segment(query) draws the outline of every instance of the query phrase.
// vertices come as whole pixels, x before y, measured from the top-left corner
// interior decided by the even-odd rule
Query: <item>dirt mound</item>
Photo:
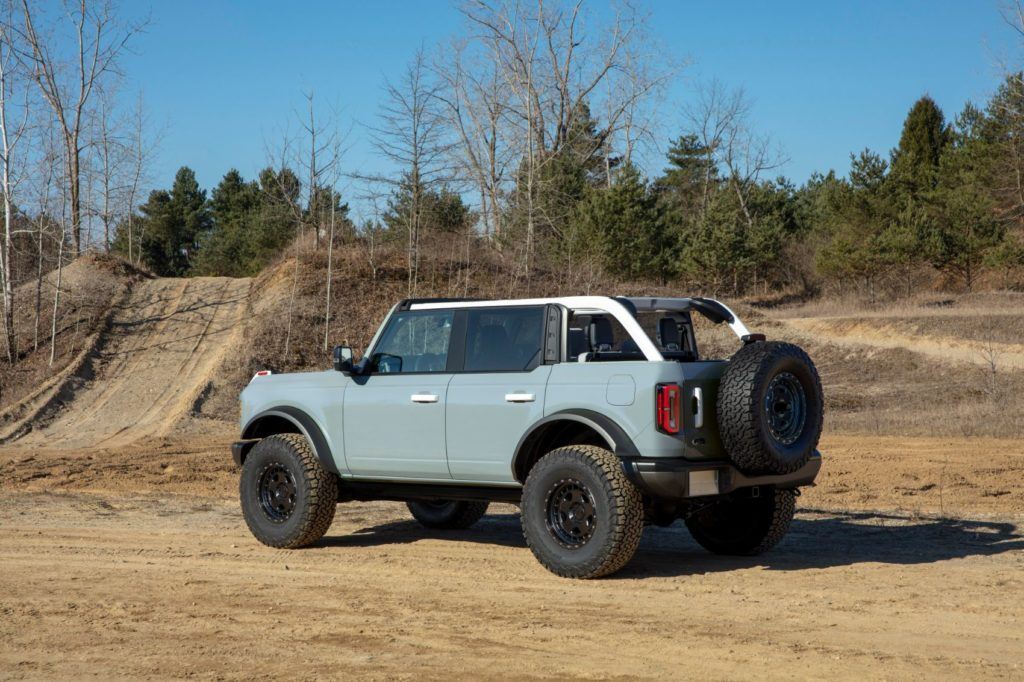
[[[103,334],[75,376],[62,387],[58,394],[24,426],[32,429],[23,442],[53,448],[115,447],[146,437],[166,436],[178,422],[193,412],[238,336],[248,300],[250,279],[211,278],[141,280],[114,309]]]

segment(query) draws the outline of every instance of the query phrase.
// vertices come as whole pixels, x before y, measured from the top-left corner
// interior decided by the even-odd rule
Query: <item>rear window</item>
[[[467,324],[466,353],[464,370],[472,372],[505,371],[530,371],[540,364],[542,357],[544,318],[544,308],[539,307],[523,308],[471,308],[467,310]]]

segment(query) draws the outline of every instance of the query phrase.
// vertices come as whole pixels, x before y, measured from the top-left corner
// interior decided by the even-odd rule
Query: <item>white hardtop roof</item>
[[[598,313],[612,315],[630,335],[648,360],[659,361],[664,359],[659,350],[640,326],[630,310],[613,296],[569,296],[563,297],[491,300],[461,300],[411,301],[407,309],[417,310],[522,306],[556,304],[581,313]],[[709,299],[654,297],[621,297],[629,302],[638,311],[654,311],[679,312],[696,309],[700,312],[700,302],[709,301],[720,306],[732,317],[732,321],[726,320],[735,334],[741,338],[751,333],[736,314],[721,302]]]

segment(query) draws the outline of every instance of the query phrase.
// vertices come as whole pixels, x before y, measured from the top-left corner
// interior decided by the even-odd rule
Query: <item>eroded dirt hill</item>
[[[33,413],[8,430],[8,439],[22,436],[20,445],[36,444],[48,448],[114,447],[146,438],[165,436],[182,420],[188,417],[211,383],[213,377],[240,336],[251,280],[213,277],[185,279],[165,278],[138,281],[123,301],[115,306],[108,327],[96,344],[88,363],[58,388],[38,413]]]

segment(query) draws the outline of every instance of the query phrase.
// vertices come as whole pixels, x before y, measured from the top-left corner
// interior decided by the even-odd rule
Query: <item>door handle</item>
[[[701,387],[695,387],[693,391],[693,401],[694,427],[699,429],[703,427],[704,421],[703,398],[703,393]]]
[[[511,403],[518,403],[533,402],[537,399],[534,393],[509,393],[505,395],[505,401]]]
[[[419,393],[415,394],[412,394],[411,397],[412,402],[419,403],[436,403],[439,401],[439,397],[435,394],[423,393]]]

